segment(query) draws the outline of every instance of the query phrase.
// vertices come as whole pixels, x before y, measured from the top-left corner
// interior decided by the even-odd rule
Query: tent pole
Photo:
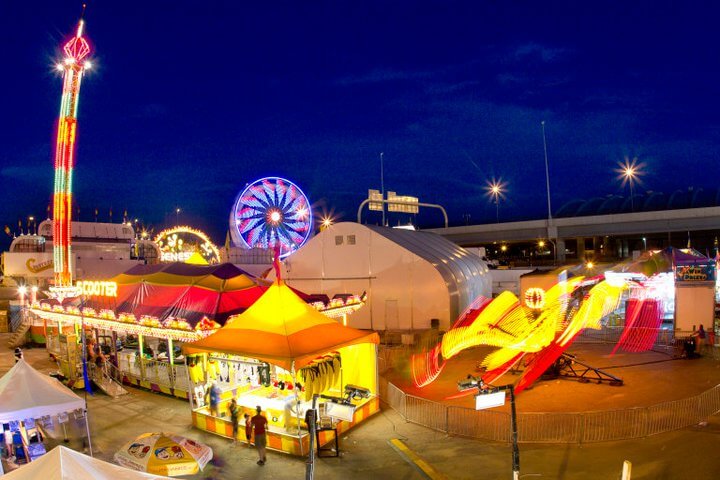
[[[300,403],[298,395],[297,382],[295,366],[295,362],[292,360],[291,367],[291,375],[295,384],[294,389],[296,403],[295,407],[297,423],[297,432],[299,443],[300,451],[300,455],[304,456],[303,442],[302,439],[300,421],[301,423],[299,411]]]
[[[173,342],[172,338],[167,338],[167,345],[169,365],[169,379],[171,387],[174,389],[175,385],[175,373],[173,348]]]
[[[87,398],[85,401],[85,417],[84,415],[85,420],[86,428],[88,443],[88,447],[90,456],[93,457],[93,452],[90,432],[89,427],[89,413],[87,405]]]
[[[196,403],[194,398],[195,390],[195,384],[190,375],[190,355],[186,354],[185,357],[185,363],[186,367],[185,369],[187,380],[188,390],[187,394],[188,394],[189,403],[191,407],[191,415],[196,407]]]
[[[138,332],[138,350],[139,354],[138,355],[140,362],[141,377],[142,381],[146,381],[145,370],[144,354],[143,335]]]

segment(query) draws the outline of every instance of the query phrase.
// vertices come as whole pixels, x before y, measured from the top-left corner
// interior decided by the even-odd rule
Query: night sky
[[[507,182],[506,198],[500,201],[499,221],[545,218],[547,213],[541,120],[546,120],[553,211],[572,199],[628,193],[613,170],[627,157],[646,165],[636,192],[718,187],[720,53],[717,22],[720,6],[688,2],[581,2],[437,1],[190,2],[176,1],[89,1],[85,31],[94,48],[94,69],[84,78],[80,99],[78,148],[74,184],[80,220],[92,221],[97,207],[100,221],[121,221],[124,212],[159,229],[176,221],[175,208],[181,207],[180,221],[206,230],[217,243],[223,243],[231,204],[246,184],[268,174],[288,178],[302,187],[319,214],[332,212],[338,220],[353,220],[368,188],[380,188],[380,152],[384,152],[384,188],[447,208],[451,225],[495,222],[495,207],[486,195],[486,182],[494,177]],[[0,41],[3,45],[2,114],[0,133],[1,221],[17,231],[17,221],[31,215],[45,218],[52,191],[54,130],[60,103],[61,79],[53,68],[64,40],[76,30],[81,1],[3,1],[0,6]],[[442,217],[431,209],[416,219],[423,227],[441,226]],[[368,214],[368,222],[379,222],[379,214]]]

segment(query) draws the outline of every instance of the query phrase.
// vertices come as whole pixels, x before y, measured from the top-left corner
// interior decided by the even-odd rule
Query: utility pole
[[[381,193],[384,201],[385,198],[384,191],[384,165],[383,161],[384,153],[382,152],[380,153],[381,179]],[[385,205],[386,204],[382,203],[382,226],[385,226]]]
[[[543,139],[545,165],[546,181],[547,202],[548,216],[548,223],[547,227],[548,235],[548,240],[553,244],[554,258],[554,264],[557,264],[557,252],[556,243],[552,241],[551,229],[552,225],[551,194],[550,196],[549,168],[545,127],[545,122],[544,119],[541,123]]]

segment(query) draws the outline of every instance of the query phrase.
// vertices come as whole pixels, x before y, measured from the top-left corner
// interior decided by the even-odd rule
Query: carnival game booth
[[[188,395],[187,371],[177,343],[193,341],[203,338],[222,326],[229,317],[242,312],[256,301],[267,290],[268,282],[253,276],[230,264],[203,266],[184,263],[140,265],[106,281],[78,281],[83,296],[61,303],[51,300],[44,300],[33,305],[31,312],[44,320],[48,339],[47,348],[59,360],[63,374],[78,386],[82,379],[80,366],[81,362],[80,329],[84,326],[92,344],[98,345],[107,361],[103,367],[113,369],[111,377],[128,383],[184,398]]]
[[[320,398],[319,417],[327,429],[318,432],[318,445],[325,445],[342,433],[380,410],[377,395],[377,353],[378,335],[346,327],[320,313],[304,301],[283,282],[279,281],[271,286],[260,299],[243,313],[230,318],[222,329],[203,339],[183,346],[183,351],[187,357],[193,393],[191,400],[193,425],[202,430],[228,437],[232,437],[232,426],[228,412],[229,401],[234,397],[243,413],[254,415],[256,406],[260,405],[269,423],[267,439],[268,448],[296,455],[308,454],[309,436],[304,419],[315,394],[342,398],[348,385],[366,390],[370,397],[351,399],[350,413],[334,414],[336,404]],[[215,413],[209,409],[207,392],[213,385],[221,391],[220,403]],[[238,440],[244,440],[244,433]]]
[[[702,324],[706,329],[713,326],[715,295],[716,271],[716,261],[691,248],[680,249],[669,247],[664,249],[645,252],[639,259],[612,269],[616,275],[637,275],[645,293],[638,299],[647,302],[648,292],[661,304],[661,323],[675,331],[675,337],[689,335]],[[633,308],[632,304],[635,300],[632,294],[628,302],[628,309]]]
[[[28,463],[43,455],[46,451],[44,443],[45,437],[60,438],[67,438],[67,423],[79,421],[89,438],[89,431],[85,414],[85,401],[54,378],[38,372],[21,358],[0,380],[0,424],[2,432],[2,460],[6,461],[10,455],[15,456],[15,463]]]

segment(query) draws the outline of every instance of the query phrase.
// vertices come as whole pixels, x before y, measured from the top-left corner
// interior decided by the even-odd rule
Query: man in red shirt
[[[254,429],[255,439],[255,444],[258,450],[259,459],[257,463],[259,465],[264,465],[266,461],[266,428],[268,423],[266,418],[262,415],[262,408],[258,405],[256,409],[257,414],[251,418],[252,429]]]

